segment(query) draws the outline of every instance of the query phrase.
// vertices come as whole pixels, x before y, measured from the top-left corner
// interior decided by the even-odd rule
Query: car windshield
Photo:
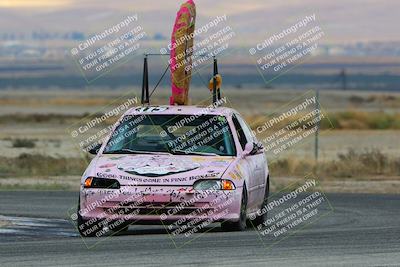
[[[232,156],[236,155],[236,151],[231,131],[229,125],[225,116],[211,115],[130,115],[124,117],[118,127],[116,128],[108,142],[103,153],[108,154],[166,153],[178,155],[227,156]]]

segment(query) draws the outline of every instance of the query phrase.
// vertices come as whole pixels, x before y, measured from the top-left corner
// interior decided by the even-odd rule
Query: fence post
[[[320,120],[320,114],[319,93],[319,89],[317,89],[316,92],[316,98],[315,109],[319,111],[316,115],[316,128],[317,126],[315,133],[315,152],[314,150],[315,160],[318,165],[319,149],[319,138]]]

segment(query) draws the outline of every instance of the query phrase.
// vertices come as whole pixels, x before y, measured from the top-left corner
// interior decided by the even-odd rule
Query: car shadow
[[[121,236],[126,236],[147,235],[161,235],[170,234],[177,229],[179,229],[175,227],[170,230],[166,227],[168,226],[158,225],[155,226],[151,225],[131,225],[127,231],[121,231],[114,234],[114,235]],[[214,224],[212,225],[198,230],[197,233],[218,232],[222,232],[222,231],[219,224]]]
[[[151,235],[161,235],[170,234],[176,230],[177,229],[179,229],[175,227],[170,230],[166,227],[168,226],[158,225],[131,225],[127,231],[121,231],[113,234],[113,235],[118,236],[128,236]],[[215,223],[211,225],[202,229],[200,229],[195,233],[213,233],[224,232],[221,227],[219,223]],[[253,231],[252,227],[248,227],[245,231]],[[192,229],[194,228],[188,228],[190,229],[188,230]]]

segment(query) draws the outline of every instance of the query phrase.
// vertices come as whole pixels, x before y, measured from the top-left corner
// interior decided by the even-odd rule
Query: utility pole
[[[345,90],[343,91],[347,90],[347,77],[345,68],[343,68],[340,73],[340,75],[342,86],[342,90]]]
[[[319,95],[319,89],[317,89],[316,92],[316,98],[315,109],[319,111],[316,114],[316,122],[315,141],[315,149],[314,154],[316,163],[318,163],[318,161],[319,153],[318,155],[319,149],[319,136],[320,122],[321,116],[320,112]]]

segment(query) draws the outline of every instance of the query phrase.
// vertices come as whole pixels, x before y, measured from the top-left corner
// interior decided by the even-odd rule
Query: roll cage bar
[[[143,73],[142,87],[141,102],[142,105],[150,105],[150,99],[152,95],[165,76],[170,66],[169,63],[167,66],[164,72],[154,88],[150,94],[149,91],[149,75],[148,60],[150,56],[168,56],[171,54],[165,54],[147,53],[149,54],[144,54]],[[218,69],[218,62],[217,58],[213,55],[213,87],[212,94],[213,104],[217,104],[220,99],[221,101],[221,93],[219,88],[217,88],[217,83],[216,76],[219,74]]]

